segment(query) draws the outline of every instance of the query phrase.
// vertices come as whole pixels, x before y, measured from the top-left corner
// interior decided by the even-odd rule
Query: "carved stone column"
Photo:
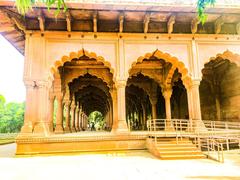
[[[77,133],[79,130],[79,108],[80,107],[76,106],[75,113],[75,129]]]
[[[201,120],[201,112],[200,103],[199,90],[200,80],[192,80],[192,82],[187,88],[188,99],[189,113],[190,121],[192,118],[192,126],[193,126],[195,130],[199,130],[201,128],[206,128]]]
[[[33,99],[33,105],[32,103],[33,109],[30,110],[32,110],[34,114],[32,114],[34,119],[36,120],[34,124],[34,133],[42,134],[46,136],[47,135],[51,132],[50,129],[50,124],[48,116],[49,95],[49,91],[50,87],[49,88],[50,83],[47,81],[42,80],[44,81],[38,80],[40,81],[34,81],[34,94],[33,92],[34,97],[32,97]]]
[[[83,127],[87,128],[88,118],[87,114],[86,116],[85,114],[85,121],[84,119],[85,126]]]
[[[187,96],[188,106],[189,116],[189,120],[192,121],[192,116],[193,112],[191,111],[193,111],[192,106],[192,96],[190,87],[186,86],[187,92]]]
[[[126,121],[126,114],[125,97],[125,93],[126,81],[118,81],[117,83],[116,81],[116,86],[117,90],[115,94],[115,92],[113,92],[113,104],[118,107],[114,107],[114,115],[116,112],[117,116],[117,119],[114,120],[113,129],[112,127],[112,132],[117,133],[127,133],[128,131],[128,129]]]
[[[49,96],[49,102],[48,115],[48,119],[50,120],[48,120],[50,124],[49,127],[50,127],[50,131],[53,132],[53,120],[54,108],[54,104],[55,96],[51,93]]]
[[[200,120],[201,118],[201,114],[200,101],[199,90],[200,80],[195,80],[192,82],[191,91],[192,97],[193,113],[193,119],[195,119]]]
[[[71,132],[76,132],[75,127],[75,111],[76,105],[75,107],[74,101],[72,101],[71,108],[71,123],[70,128]]]
[[[215,98],[216,108],[216,116],[218,121],[222,120],[221,119],[221,108],[220,97],[217,93]]]
[[[24,118],[24,123],[21,129],[21,133],[32,133],[33,129],[33,124],[35,113],[34,114],[35,108],[35,99],[36,97],[34,95],[34,85],[33,81],[27,82],[29,81],[25,81],[26,93],[26,98]]]
[[[112,104],[110,104],[109,114],[109,118],[110,122],[109,123],[109,129],[107,130],[111,130],[113,123],[113,111]]]
[[[86,127],[85,122],[86,124],[85,119],[85,115],[86,114],[82,113],[82,126],[83,130],[86,130],[85,125]]]
[[[157,119],[157,106],[156,108],[157,102],[157,97],[151,97],[150,99],[152,110],[152,119]]]
[[[142,103],[143,115],[142,126],[142,130],[145,130],[146,126],[147,116],[145,107]]]
[[[163,91],[163,95],[165,100],[166,116],[166,130],[170,130],[172,129],[171,126],[171,101],[170,101],[172,93],[172,89],[170,88],[165,89]]]
[[[105,126],[106,130],[109,128],[109,109],[105,115],[106,128]]]
[[[83,130],[82,123],[82,106],[80,104],[79,115],[79,131],[82,131]]]
[[[58,94],[56,98],[57,98],[57,111],[56,120],[56,124],[55,133],[63,133],[63,98],[62,94]]]
[[[65,100],[66,114],[66,126],[64,130],[66,132],[70,132],[70,102],[68,99],[66,102]]]

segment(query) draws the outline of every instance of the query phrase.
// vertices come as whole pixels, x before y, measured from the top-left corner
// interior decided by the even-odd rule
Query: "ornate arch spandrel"
[[[86,56],[91,59],[96,59],[97,62],[102,62],[104,66],[110,70],[110,72],[113,76],[113,82],[115,78],[114,70],[111,66],[111,63],[107,61],[101,56],[97,56],[97,54],[93,52],[88,52],[87,50],[83,49],[76,52],[70,52],[68,56],[64,55],[61,59],[54,62],[54,66],[53,64],[50,68],[50,75],[52,80],[54,75],[54,74],[58,72],[58,68],[64,65],[65,62],[69,62],[77,58],[77,59],[85,55]]]
[[[215,57],[210,57],[208,61],[204,63],[204,65],[213,60],[217,59],[219,57],[223,59],[227,59],[228,60],[232,63],[234,63],[238,66],[240,67],[240,55],[236,53],[234,53],[228,50],[227,50],[222,53],[217,54]]]
[[[240,66],[240,55],[236,53],[234,53],[228,50],[227,50],[222,53],[218,53],[215,57],[211,57],[206,61],[205,61],[203,66],[201,70],[201,74],[203,78],[203,70],[205,67],[205,65],[214,60],[219,59],[217,58],[229,60],[231,64],[232,63],[236,64],[239,68]]]
[[[79,77],[83,77],[84,75],[89,74],[98,78],[102,80],[110,89],[113,84],[113,81],[111,77],[111,73],[107,70],[103,70],[87,69],[89,70],[84,69],[82,70],[74,71],[69,74],[65,80],[65,84],[68,84],[72,82]]]
[[[169,70],[170,74],[166,76],[165,81],[162,83],[165,85],[169,85],[175,70],[178,69],[179,73],[181,73],[182,77],[183,78],[181,78],[184,84],[185,85],[189,85],[187,84],[192,83],[188,81],[192,79],[191,78],[189,74],[188,70],[183,62],[181,61],[176,57],[169,55],[171,54],[161,52],[161,51],[157,49],[157,50],[151,53],[147,53],[143,56],[140,56],[136,61],[132,63],[131,67],[128,72],[130,77],[130,72],[134,67],[138,63],[142,63],[144,59],[149,59],[154,56],[155,57],[159,59],[163,59],[166,62],[168,62],[172,64],[172,68]]]

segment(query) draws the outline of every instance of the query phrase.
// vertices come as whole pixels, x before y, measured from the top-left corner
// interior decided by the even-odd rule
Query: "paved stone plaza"
[[[54,180],[69,179],[81,179],[88,180],[86,179],[123,180],[137,179],[140,180],[151,180],[168,179],[172,180],[179,179],[199,179],[214,180],[212,179],[236,180],[240,180],[240,151],[230,151],[225,153],[225,163],[223,164],[208,159],[194,160],[174,160],[166,161],[157,159],[146,151],[133,151],[113,153],[90,153],[72,154],[71,156],[64,154],[51,156],[19,157],[14,157],[14,154],[16,146],[14,143],[13,144],[0,146],[0,169],[1,179],[6,180],[46,180],[50,179]]]

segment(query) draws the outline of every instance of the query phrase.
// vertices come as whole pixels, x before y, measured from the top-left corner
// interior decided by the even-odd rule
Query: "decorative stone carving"
[[[236,31],[239,36],[240,34],[240,23],[236,24]]]
[[[192,34],[195,34],[197,31],[198,25],[200,22],[198,18],[199,17],[197,17],[193,19],[191,23],[191,30]]]
[[[173,15],[171,15],[169,19],[167,24],[168,30],[168,34],[171,34],[173,31],[174,24],[175,22],[175,18],[177,18]]]
[[[218,18],[215,23],[215,34],[219,34],[221,32],[221,28],[224,23],[222,16]]]
[[[97,30],[97,12],[94,12],[93,15],[93,32],[95,32],[96,34]]]
[[[122,13],[120,13],[119,18],[119,33],[122,33],[123,31],[123,26],[124,18],[124,14]]]
[[[148,25],[150,21],[150,18],[151,14],[150,13],[146,13],[144,19],[143,25],[144,33],[147,33],[148,31]]]
[[[69,32],[71,32],[71,15],[69,11],[67,11],[66,14],[67,30]]]

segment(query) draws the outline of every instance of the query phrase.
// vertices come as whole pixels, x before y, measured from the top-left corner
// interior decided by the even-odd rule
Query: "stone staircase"
[[[187,159],[198,159],[205,158],[205,155],[187,138],[178,139],[178,141],[177,142],[175,137],[160,137],[162,138],[157,138],[156,144],[154,138],[148,138],[147,141],[147,147],[151,153],[160,158],[160,159],[167,160]]]

